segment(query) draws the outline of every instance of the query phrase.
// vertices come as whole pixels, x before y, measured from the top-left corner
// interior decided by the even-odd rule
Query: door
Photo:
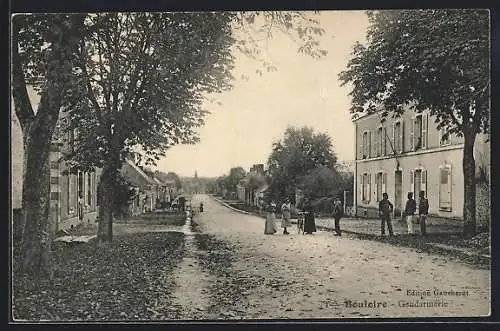
[[[395,174],[395,186],[394,207],[394,216],[401,216],[402,206],[402,171],[396,169]]]

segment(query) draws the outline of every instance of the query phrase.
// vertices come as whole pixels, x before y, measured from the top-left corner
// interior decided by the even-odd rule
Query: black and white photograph
[[[160,11],[65,13],[12,13],[10,25],[10,266],[9,311],[11,324],[68,322],[72,323],[245,321],[356,320],[362,321],[410,318],[491,317],[491,214],[490,182],[491,12],[487,9],[442,9],[288,10],[260,11]]]

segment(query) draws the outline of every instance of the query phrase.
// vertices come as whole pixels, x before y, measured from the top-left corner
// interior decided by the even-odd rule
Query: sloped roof
[[[159,185],[149,177],[149,176],[130,160],[127,160],[123,165],[120,172],[127,182],[128,182],[132,185],[140,187],[145,188],[149,185]]]

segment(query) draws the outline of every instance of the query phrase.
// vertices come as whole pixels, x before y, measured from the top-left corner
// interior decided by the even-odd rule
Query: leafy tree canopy
[[[427,109],[435,116],[439,128],[445,128],[446,133],[461,136],[465,129],[476,133],[489,130],[489,90],[490,86],[489,71],[489,15],[487,10],[432,9],[434,10],[396,10],[368,12],[370,26],[367,35],[367,45],[356,44],[346,70],[339,75],[343,84],[353,83],[351,112],[355,117],[362,113],[375,111],[379,105],[383,107],[382,117],[392,114],[397,117],[409,107],[419,112]]]
[[[314,133],[314,129],[307,127],[299,128],[289,127],[285,132],[283,139],[273,144],[273,148],[271,154],[268,159],[268,164],[269,174],[271,178],[271,194],[273,198],[279,199],[280,197],[293,195],[294,190],[297,185],[301,185],[304,177],[311,171],[317,168],[322,167],[333,169],[337,161],[337,157],[332,149],[331,137],[324,133]]]

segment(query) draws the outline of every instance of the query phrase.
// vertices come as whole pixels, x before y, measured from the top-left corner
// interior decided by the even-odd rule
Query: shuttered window
[[[371,181],[370,174],[365,173],[365,174],[362,175],[362,201],[365,202],[369,202],[370,200],[370,192],[371,188],[370,187]]]
[[[451,211],[452,203],[452,198],[451,167],[444,166],[440,168],[440,173],[439,196],[439,210]]]

